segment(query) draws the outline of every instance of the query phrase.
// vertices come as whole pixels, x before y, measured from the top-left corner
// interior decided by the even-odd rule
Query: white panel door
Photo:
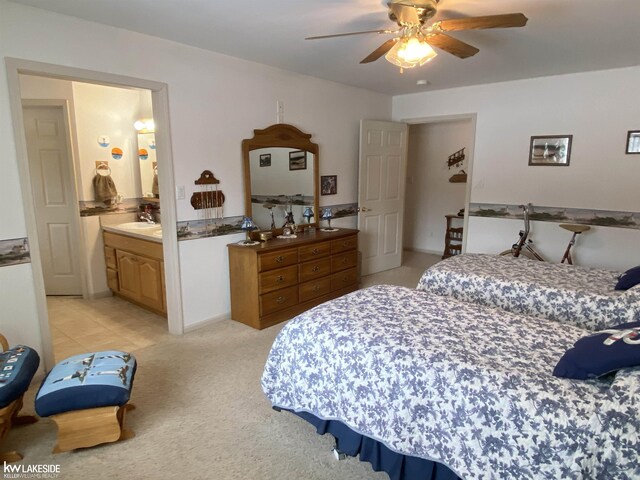
[[[23,111],[31,180],[45,287],[46,295],[82,295],[82,283],[76,236],[73,226],[74,216],[78,214],[78,207],[73,200],[74,183],[68,146],[68,135],[62,106],[24,106]]]
[[[358,217],[359,241],[362,251],[362,274],[366,275],[398,267],[402,261],[404,202],[408,128],[406,124],[399,123],[362,120],[360,127],[359,185],[358,198],[359,212]]]

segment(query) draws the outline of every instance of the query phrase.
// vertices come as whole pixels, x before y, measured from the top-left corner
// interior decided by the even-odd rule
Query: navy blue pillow
[[[618,281],[615,287],[615,290],[628,290],[636,285],[640,284],[640,266],[637,266],[628,270],[620,276]]]
[[[573,347],[566,351],[554,369],[553,376],[576,379],[586,379],[599,377],[626,367],[640,366],[640,322],[632,322],[623,324],[591,334],[578,340]]]

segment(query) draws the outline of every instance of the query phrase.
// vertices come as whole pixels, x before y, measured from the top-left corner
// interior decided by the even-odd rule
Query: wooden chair
[[[18,416],[23,404],[24,391],[20,396],[7,405],[0,409],[0,445],[13,425],[21,425],[35,423],[37,418],[31,415],[26,415]],[[15,451],[6,452],[0,453],[0,462],[13,462],[21,460],[24,457],[19,453]],[[2,352],[9,350],[9,345],[5,336],[0,333],[0,345],[2,348]]]

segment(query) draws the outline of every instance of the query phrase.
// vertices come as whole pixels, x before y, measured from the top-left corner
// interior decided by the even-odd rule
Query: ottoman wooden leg
[[[134,433],[124,428],[125,411],[132,409],[132,405],[125,404],[124,406],[110,406],[67,412],[51,416],[58,428],[57,443],[52,452],[57,453],[73,450],[79,448],[84,448],[134,437]]]

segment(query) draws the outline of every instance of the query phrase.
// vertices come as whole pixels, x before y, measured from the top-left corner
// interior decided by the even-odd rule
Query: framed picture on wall
[[[321,184],[320,182],[321,190],[321,195],[333,195],[337,193],[337,175],[329,175],[327,176],[321,176]]]
[[[306,151],[290,151],[289,154],[289,170],[307,170],[307,162]]]
[[[271,154],[261,154],[259,157],[259,166],[262,167],[270,167],[271,165]]]
[[[626,154],[640,154],[640,129],[635,131],[629,131],[628,133],[626,147]]]
[[[529,165],[534,166],[569,166],[571,150],[572,135],[552,135],[548,136],[531,136],[529,159]]]

